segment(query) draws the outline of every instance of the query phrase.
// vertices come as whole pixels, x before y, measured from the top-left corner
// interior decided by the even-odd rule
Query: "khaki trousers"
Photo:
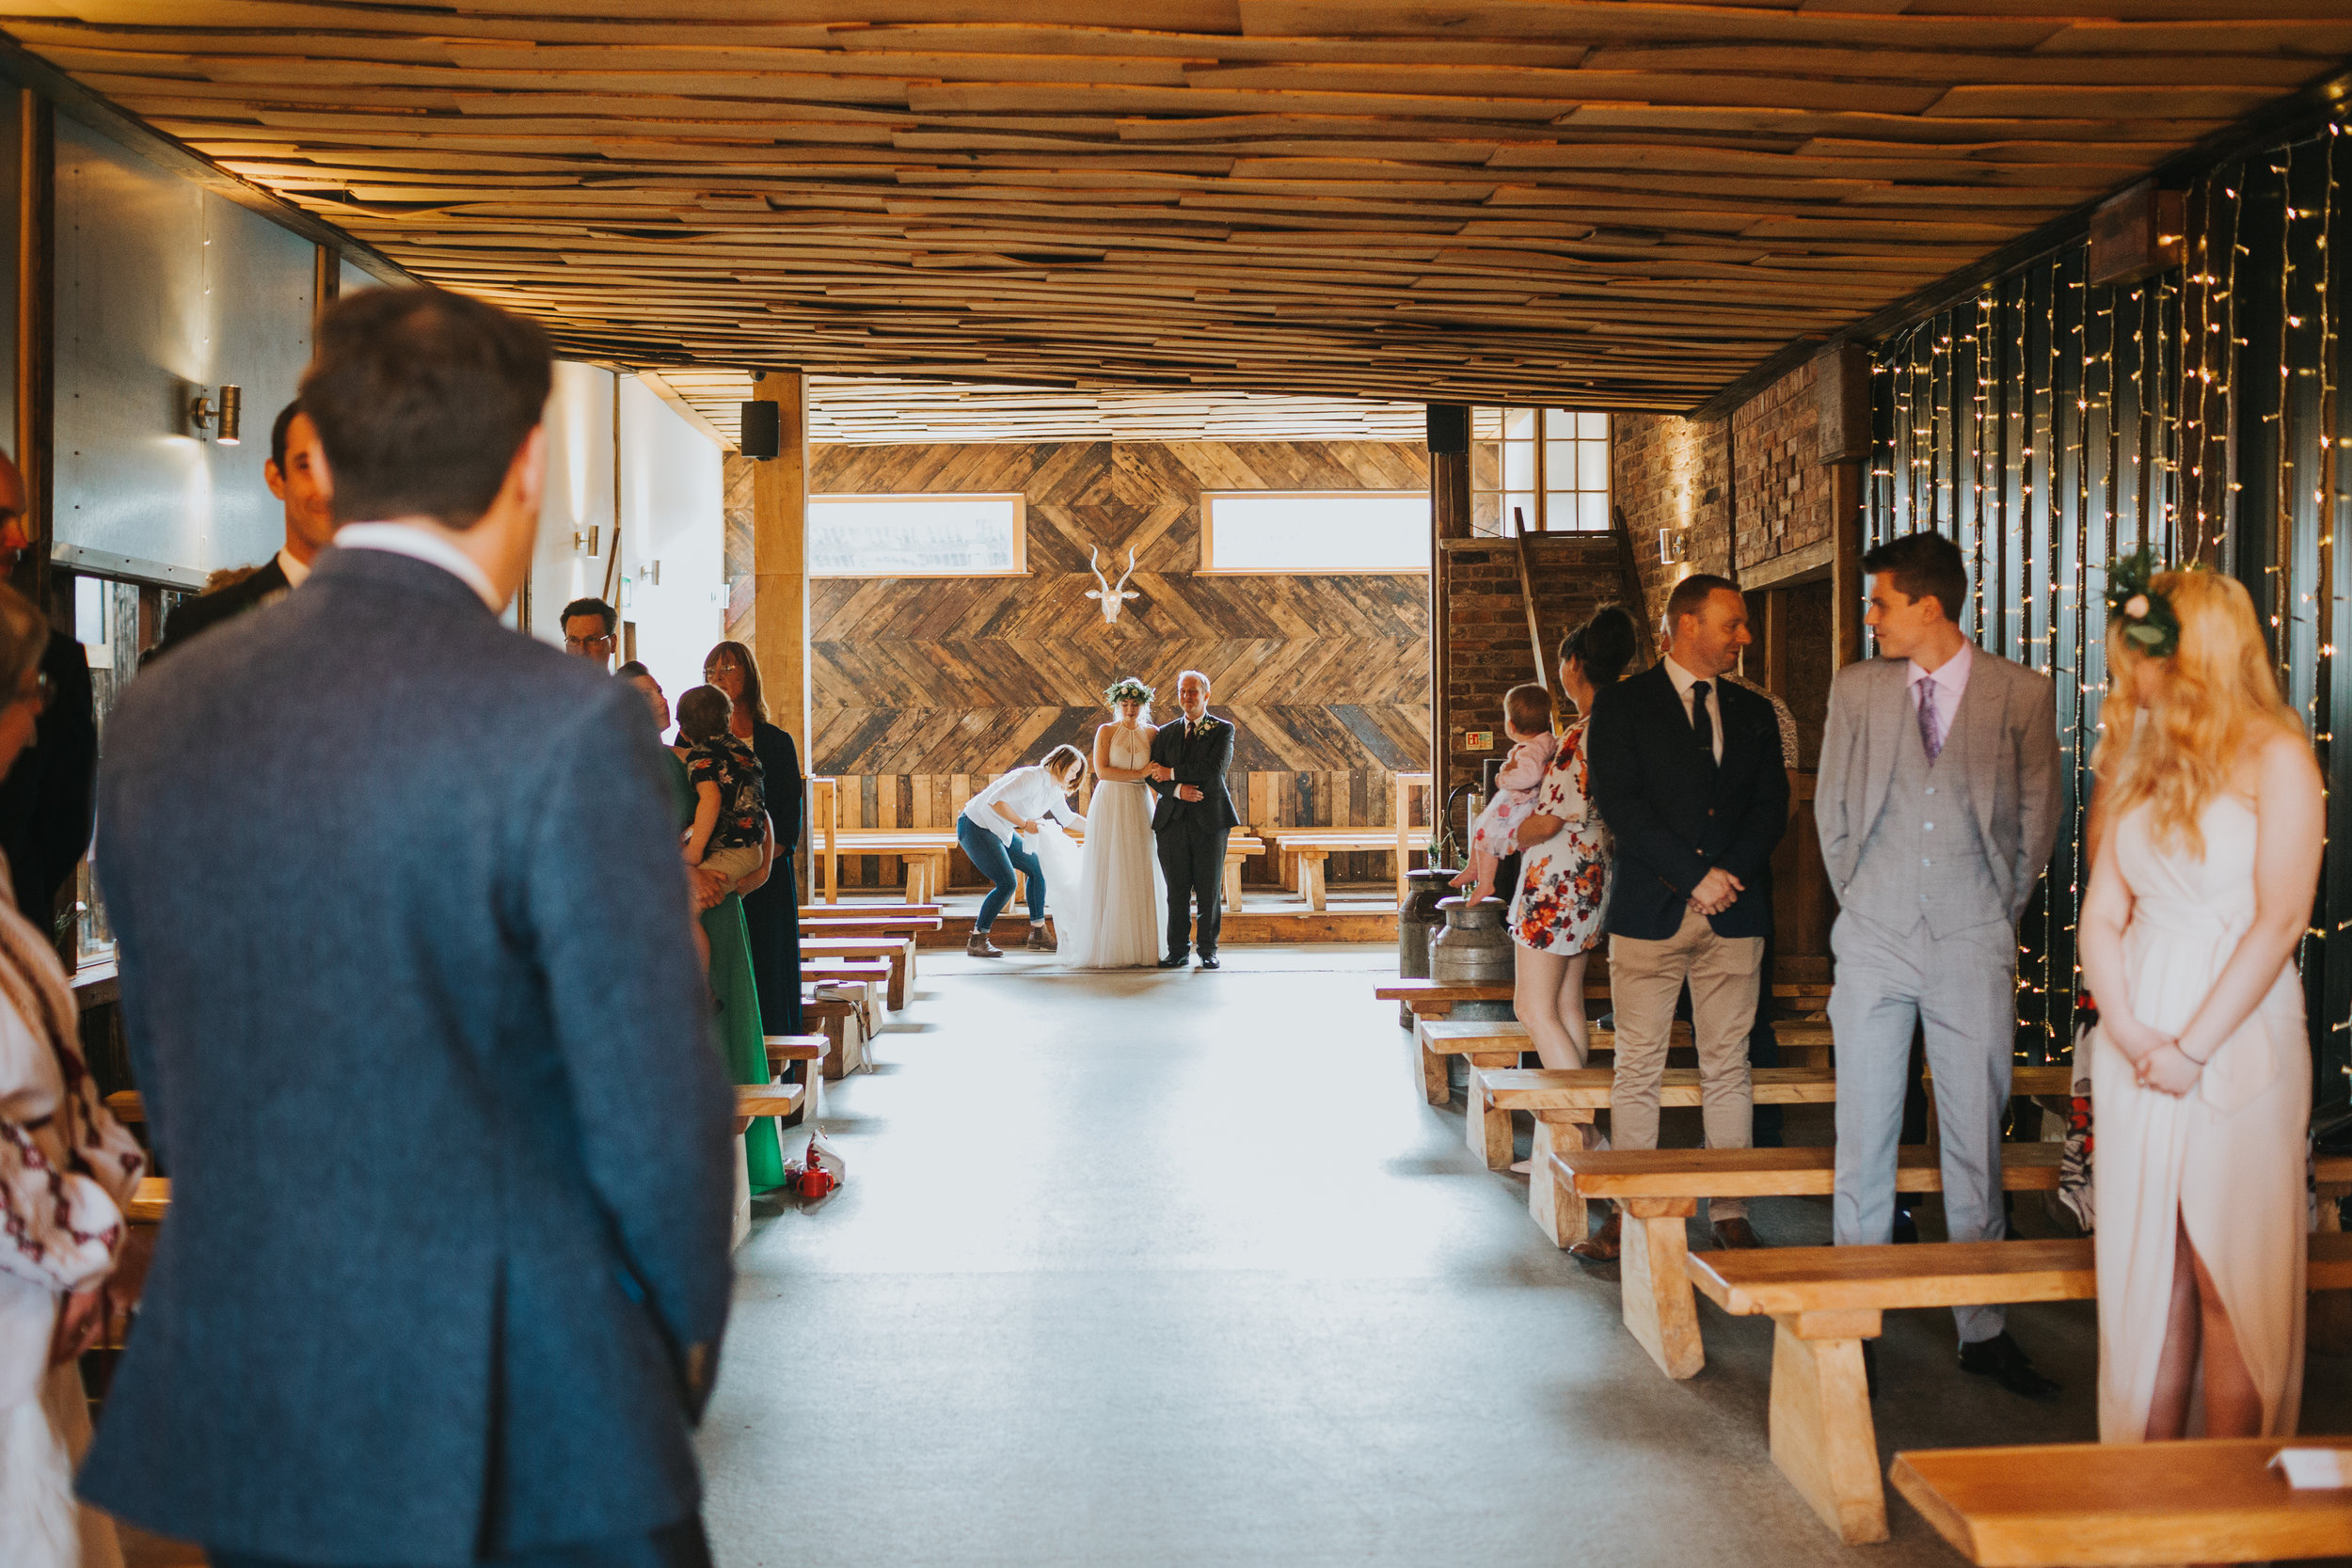
[[[1657,1148],[1660,1094],[1677,1004],[1684,982],[1690,986],[1707,1148],[1749,1148],[1753,1137],[1752,1086],[1747,1053],[1759,992],[1765,939],[1719,937],[1707,918],[1686,908],[1679,930],[1663,942],[1611,936],[1610,980],[1615,1024],[1615,1060],[1611,1119],[1611,1145],[1619,1149]],[[1709,1199],[1710,1222],[1745,1216],[1745,1199]]]

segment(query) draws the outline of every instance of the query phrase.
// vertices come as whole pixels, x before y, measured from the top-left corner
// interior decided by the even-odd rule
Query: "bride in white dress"
[[[2302,1378],[2307,1207],[2304,1166],[2313,1069],[2296,958],[2312,909],[2326,830],[2322,785],[2309,739],[2277,690],[2260,626],[2245,589],[2212,571],[2146,573],[2137,560],[2114,567],[2109,689],[2096,760],[2101,830],[2081,921],[2080,961],[2102,1018],[2092,1062],[2101,1436],[2110,1444],[2205,1436],[2280,1436],[2295,1433]]]
[[[1152,690],[1131,676],[1114,683],[1104,694],[1120,717],[1097,729],[1090,760],[1098,782],[1088,806],[1086,840],[1081,848],[1050,829],[1041,836],[1038,854],[1046,870],[1063,960],[1073,967],[1098,969],[1154,966],[1162,956],[1164,885],[1152,828],[1152,798],[1143,782],[1156,728],[1149,721]]]

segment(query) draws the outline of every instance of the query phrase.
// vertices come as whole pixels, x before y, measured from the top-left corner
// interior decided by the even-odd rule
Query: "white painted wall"
[[[703,658],[723,634],[723,453],[718,446],[632,375],[619,381],[621,421],[621,504],[622,615],[635,624],[637,655],[671,697],[700,682]]]
[[[618,577],[608,570],[614,534],[615,471],[614,467],[615,373],[588,365],[558,360],[545,419],[548,440],[548,470],[531,582],[531,631],[545,641],[562,644],[561,607],[579,596],[616,596]],[[589,553],[587,533],[595,529],[595,553]]]

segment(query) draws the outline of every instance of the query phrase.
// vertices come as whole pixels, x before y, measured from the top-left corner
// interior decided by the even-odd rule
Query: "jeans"
[[[966,816],[958,817],[958,844],[978,871],[993,884],[980,906],[974,927],[975,935],[987,933],[1013,893],[1016,870],[1026,876],[1026,899],[1031,922],[1042,922],[1045,917],[1045,885],[1041,869],[1033,853],[1022,846],[1017,836],[1010,846]]]

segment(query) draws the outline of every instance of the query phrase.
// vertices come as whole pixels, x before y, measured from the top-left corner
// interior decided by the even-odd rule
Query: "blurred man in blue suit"
[[[461,294],[384,289],[348,298],[325,318],[301,393],[341,531],[301,593],[212,630],[133,683],[112,721],[102,775],[100,869],[121,945],[123,1013],[153,1137],[175,1185],[140,1317],[81,1482],[92,1502],[151,1529],[205,1544],[216,1568],[263,1564],[696,1568],[707,1561],[690,1429],[708,1394],[730,1291],[731,1108],[689,932],[689,894],[655,747],[634,689],[498,623],[529,571],[544,478],[550,351],[537,326]]]

